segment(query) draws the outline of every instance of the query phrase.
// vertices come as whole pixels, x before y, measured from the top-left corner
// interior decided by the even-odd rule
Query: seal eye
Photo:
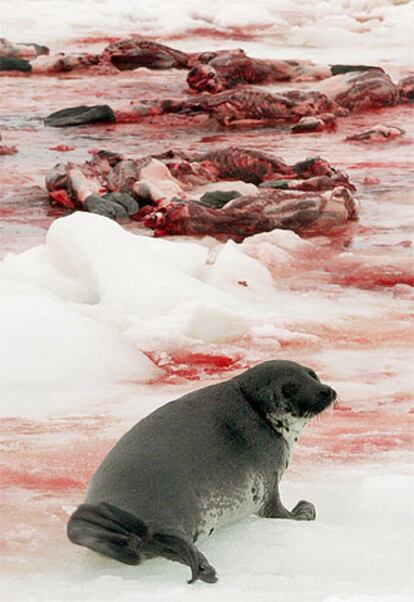
[[[314,379],[318,381],[319,381],[319,377],[317,375],[313,370],[309,369],[308,372],[309,375]]]
[[[282,393],[285,398],[292,398],[298,391],[298,385],[295,383],[291,382],[284,385],[283,385],[282,389]]]

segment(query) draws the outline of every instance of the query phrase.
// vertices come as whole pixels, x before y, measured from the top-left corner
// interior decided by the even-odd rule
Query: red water
[[[68,211],[50,207],[44,189],[44,177],[50,166],[61,161],[84,162],[92,150],[103,148],[133,155],[145,155],[173,148],[198,151],[233,144],[270,151],[292,163],[318,153],[351,174],[361,203],[360,221],[331,236],[314,239],[311,250],[292,252],[292,261],[283,267],[270,258],[265,263],[282,289],[333,296],[343,288],[372,291],[383,296],[384,307],[389,307],[388,319],[379,324],[376,317],[346,318],[340,328],[327,322],[291,325],[291,329],[305,336],[257,340],[248,336],[224,344],[196,346],[166,354],[157,349],[146,350],[147,355],[161,370],[160,376],[151,386],[215,380],[229,376],[235,371],[276,355],[317,366],[316,352],[382,350],[384,358],[389,354],[407,353],[413,341],[413,331],[405,305],[401,307],[392,300],[409,299],[414,281],[407,202],[414,188],[413,109],[407,106],[374,111],[340,120],[336,131],[293,136],[282,126],[254,131],[219,131],[203,121],[174,116],[147,119],[141,123],[58,129],[43,127],[41,118],[60,108],[81,104],[182,96],[186,91],[184,72],[137,72],[105,77],[70,74],[59,77],[2,77],[1,131],[4,145],[17,147],[19,153],[0,157],[0,211],[1,253],[20,251],[42,242],[52,220]],[[11,560],[24,558],[26,563],[43,552],[48,542],[61,541],[67,513],[61,508],[79,503],[90,476],[109,448],[134,421],[116,418],[116,407],[111,415],[37,421],[13,418],[2,421],[1,452],[1,490],[4,545]],[[403,452],[412,446],[412,392],[400,389],[389,395],[356,394],[307,429],[295,454],[294,470],[305,472],[311,455],[321,462],[373,462]],[[345,136],[380,122],[405,128],[408,135],[385,144],[353,144],[344,142]],[[379,365],[377,371],[349,372],[348,381],[376,384],[393,377]],[[109,38],[86,38],[76,41],[87,50],[90,44],[113,41]],[[230,37],[241,41],[250,35],[248,31],[231,32]],[[133,222],[124,225],[131,231],[139,231],[140,226]],[[321,375],[326,380],[339,377],[333,373]]]

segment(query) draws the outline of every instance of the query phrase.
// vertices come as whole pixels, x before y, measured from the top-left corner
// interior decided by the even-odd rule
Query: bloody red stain
[[[386,169],[395,168],[404,170],[405,169],[414,169],[414,162],[407,162],[403,161],[397,162],[392,161],[384,162],[380,162],[361,162],[350,164],[347,169],[354,169],[377,168]]]
[[[94,44],[103,44],[107,45],[116,41],[119,40],[119,37],[107,36],[87,36],[74,39],[73,42],[79,44],[83,44],[87,45]]]
[[[0,443],[1,448],[0,491],[5,492],[9,489],[22,489],[45,495],[68,495],[72,492],[80,492],[84,491],[91,476],[99,463],[113,444],[113,439],[105,435],[105,430],[109,422],[109,417],[93,416],[79,418],[68,417],[54,420],[33,420],[18,418],[5,418],[0,421],[1,432]]]
[[[146,352],[147,357],[156,365],[163,370],[164,376],[161,380],[169,381],[178,379],[194,381],[206,376],[219,375],[224,372],[241,368],[239,356],[234,358],[222,355],[216,355],[200,353],[182,352],[175,352],[170,354],[166,357],[162,354],[155,352]]]
[[[339,456],[342,461],[360,461],[370,456],[380,453],[396,450],[410,449],[412,442],[411,437],[405,436],[395,436],[394,434],[373,436],[368,434],[358,439],[354,439],[348,440],[344,438],[331,439],[329,443],[322,452],[322,456],[337,461]]]
[[[75,204],[69,196],[66,190],[60,190],[56,191],[51,191],[49,195],[52,202],[54,201],[55,202],[59,205],[73,209],[75,208]]]
[[[78,490],[84,488],[85,482],[67,477],[50,476],[43,473],[39,474],[34,473],[20,472],[16,470],[11,470],[3,466],[1,469],[0,488],[17,487],[30,490],[53,491],[66,491],[72,489]]]
[[[369,289],[373,290],[385,287],[393,287],[398,284],[405,284],[412,287],[414,286],[414,273],[409,273],[396,270],[391,272],[383,271],[368,270],[365,268],[355,269],[354,273],[350,271],[346,274],[332,274],[332,282],[344,286],[355,286],[362,289]]]
[[[257,31],[258,27],[256,25],[251,27],[247,26],[243,27],[243,29],[236,27],[229,28],[225,30],[212,29],[206,28],[197,28],[191,29],[191,38],[200,37],[207,37],[212,39],[231,40],[237,40],[246,41],[255,39],[257,36]],[[171,40],[175,40],[186,39],[188,35],[188,31],[186,34],[169,35],[166,39]],[[262,28],[266,30],[266,27]]]
[[[317,453],[319,458],[337,462],[359,462],[368,459],[374,459],[377,455],[394,451],[410,450],[414,443],[414,439],[412,433],[413,419],[408,412],[398,415],[393,413],[390,407],[379,410],[359,410],[350,406],[340,406],[335,408],[334,412],[309,425],[301,437],[301,443],[295,451],[295,461],[306,462],[309,454]]]
[[[5,146],[0,144],[0,156],[13,155],[17,153],[17,149],[15,147]]]
[[[60,144],[62,145],[50,146],[48,150],[52,151],[65,152],[69,152],[75,150],[76,147],[71,145],[66,145]]]

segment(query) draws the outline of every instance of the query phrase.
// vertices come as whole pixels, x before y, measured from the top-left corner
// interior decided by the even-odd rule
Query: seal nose
[[[331,402],[335,400],[336,398],[336,392],[332,388],[327,385],[323,385],[319,395],[321,400],[327,402]]]

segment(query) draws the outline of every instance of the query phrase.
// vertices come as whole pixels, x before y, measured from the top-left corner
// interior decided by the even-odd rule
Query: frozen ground
[[[414,477],[412,473],[413,378],[412,373],[413,328],[412,206],[414,185],[413,108],[388,109],[344,120],[335,133],[290,138],[280,129],[229,133],[202,131],[179,122],[146,126],[105,126],[66,131],[44,129],[39,118],[71,99],[131,98],[138,89],[134,73],[113,78],[0,78],[4,102],[0,108],[4,142],[18,145],[18,155],[0,158],[0,255],[0,344],[2,552],[1,590],[6,601],[184,601],[405,602],[412,599]],[[299,442],[281,490],[288,508],[304,497],[316,504],[317,522],[307,524],[250,518],[218,533],[199,546],[219,572],[218,585],[186,584],[189,569],[157,559],[139,567],[124,567],[69,544],[63,531],[68,514],[82,499],[88,479],[108,449],[137,420],[166,401],[270,357],[295,359],[312,367],[340,393],[339,406],[309,426]],[[349,172],[359,191],[361,220],[335,238],[302,239],[288,232],[276,232],[225,245],[210,239],[153,240],[133,224],[124,228],[103,218],[81,213],[55,220],[63,213],[51,210],[39,192],[47,168],[63,156],[50,148],[63,143],[76,147],[62,158],[83,162],[91,148],[102,147],[142,154],[174,147],[195,149],[235,143],[270,150],[292,162],[317,153]],[[49,42],[55,47],[102,48],[104,41],[95,39],[134,33],[152,34],[182,48],[243,46],[253,54],[348,62],[377,61],[394,74],[407,74],[414,68],[409,56],[413,3],[364,0],[302,3],[291,0],[248,3],[170,2],[167,16],[161,2],[15,0],[12,11],[4,9],[0,34],[17,41]],[[346,134],[379,121],[404,127],[408,134],[399,141],[369,146],[342,142]],[[182,91],[182,74],[146,74],[139,94]]]

